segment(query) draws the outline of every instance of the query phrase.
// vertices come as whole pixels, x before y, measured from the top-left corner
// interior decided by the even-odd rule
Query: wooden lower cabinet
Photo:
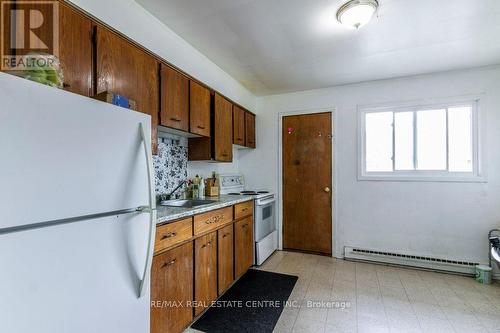
[[[239,221],[234,223],[234,229],[235,269],[235,278],[238,278],[246,272],[253,264],[253,253],[254,249],[253,232],[253,217],[251,216]]]
[[[234,280],[234,255],[233,240],[234,242],[233,224],[230,225],[218,230],[218,243],[217,247],[218,251],[218,292],[220,296],[233,282]]]
[[[153,260],[151,280],[151,333],[176,333],[180,332],[189,325],[193,318],[193,310],[189,303],[193,298],[193,243],[190,242],[159,255],[155,256]]]
[[[198,238],[194,240],[195,246],[194,258],[195,262],[195,291],[194,293],[195,307],[194,311],[196,316],[200,314],[205,308],[210,306],[212,301],[216,300],[218,292],[217,287],[217,233],[215,230],[214,232]]]

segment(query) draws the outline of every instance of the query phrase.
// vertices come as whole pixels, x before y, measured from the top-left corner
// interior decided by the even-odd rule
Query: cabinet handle
[[[206,248],[207,246],[211,246],[212,242],[210,241],[205,244],[201,246],[203,247],[201,248]]]
[[[199,126],[198,124],[197,128],[201,129],[205,129],[205,127],[203,126]]]
[[[226,157],[228,157],[228,154],[227,153],[223,153],[222,155],[221,153],[221,156]]]
[[[225,233],[227,234],[223,234],[223,238],[225,238],[231,234],[229,233]]]
[[[176,232],[172,232],[170,233],[169,233],[165,235],[160,239],[163,240],[176,236],[177,234]]]
[[[176,260],[177,259],[173,259],[173,260],[167,263],[163,263],[165,264],[161,267],[164,268],[168,267],[170,266],[174,264],[175,264]]]
[[[176,118],[170,118],[170,120],[178,122],[182,121],[181,120]]]
[[[244,208],[243,210],[242,208],[242,212],[244,212],[248,211],[248,208]]]
[[[205,224],[209,224],[216,223],[222,220],[225,217],[222,215],[216,215],[218,216],[214,216],[205,221]]]
[[[248,225],[248,223],[245,224],[244,225],[243,223],[242,228],[246,228]]]
[[[67,83],[63,83],[63,88],[70,88],[71,86],[71,85]]]

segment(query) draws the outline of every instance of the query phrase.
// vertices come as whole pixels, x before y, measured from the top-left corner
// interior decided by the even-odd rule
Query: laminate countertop
[[[253,200],[253,196],[241,195],[222,195],[218,197],[207,197],[203,200],[213,200],[213,203],[201,206],[189,208],[177,207],[168,207],[157,204],[157,224],[166,224],[173,221],[183,218],[230,206],[240,203],[249,201]]]

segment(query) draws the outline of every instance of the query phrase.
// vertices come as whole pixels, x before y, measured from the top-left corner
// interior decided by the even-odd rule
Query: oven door
[[[274,231],[276,230],[275,215],[275,197],[265,198],[256,200],[255,205],[255,241],[258,242]]]

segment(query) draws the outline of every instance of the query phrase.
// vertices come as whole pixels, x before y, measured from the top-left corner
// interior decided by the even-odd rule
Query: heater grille
[[[415,255],[383,251],[359,248],[351,247],[345,247],[345,255],[346,259],[362,260],[407,266],[418,267],[443,271],[447,271],[471,274],[474,272],[475,267],[480,263],[468,261],[448,259],[433,257],[419,255]]]

